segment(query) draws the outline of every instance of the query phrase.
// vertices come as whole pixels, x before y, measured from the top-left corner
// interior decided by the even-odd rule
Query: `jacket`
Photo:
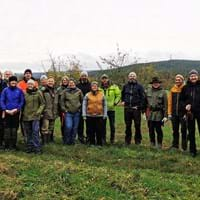
[[[168,107],[167,95],[166,91],[160,87],[160,88],[155,89],[151,87],[149,87],[146,92],[147,102],[147,116],[148,120],[153,121],[160,121],[165,117],[167,117],[167,105]]]
[[[82,92],[84,97],[88,92],[90,92],[91,88],[91,84],[88,80],[85,82],[81,82],[83,81],[79,80],[79,83],[76,85],[78,89],[79,88]]]
[[[41,92],[38,89],[30,90],[27,89],[26,93],[25,94],[25,104],[23,108],[22,116],[22,120],[25,121],[41,120],[40,119],[40,118],[45,106],[44,99]]]
[[[83,101],[82,110],[82,116],[85,117],[87,116],[92,117],[102,117],[106,118],[107,116],[107,103],[103,93],[101,91],[97,91],[97,93],[90,92],[86,94]]]
[[[43,97],[44,99],[45,105],[42,115],[43,113],[43,118],[46,119],[55,119],[57,116],[57,107],[56,94],[56,90],[55,88],[51,88],[47,86],[45,87],[41,90],[42,92]]]
[[[76,87],[77,88],[68,88],[62,93],[60,101],[61,109],[64,112],[68,112],[73,113],[80,112],[81,106],[83,99],[83,95],[81,91],[81,90]]]
[[[1,95],[1,107],[3,111],[8,110],[16,109],[17,108],[19,112],[21,110],[24,104],[24,95],[22,91],[22,90],[17,87],[8,87],[4,89]]]
[[[136,82],[134,83],[132,83],[129,82],[123,86],[122,93],[122,102],[126,103],[125,104],[125,107],[138,107],[136,108],[143,111],[145,107],[145,93],[143,87],[143,86]]]
[[[115,106],[120,102],[121,98],[121,92],[118,86],[114,84],[111,85],[110,84],[108,88],[105,88],[101,86],[100,91],[102,91],[103,92],[107,102],[107,110],[109,111],[113,111],[115,110]]]
[[[3,90],[7,87],[7,84],[4,80],[0,79],[0,99],[1,99],[1,95]],[[1,111],[1,107],[0,105],[0,109]],[[1,101],[2,100],[0,100],[0,101]]]
[[[176,85],[174,85],[171,89],[168,95],[168,115],[179,116],[180,114],[180,99],[179,101],[181,91],[184,85],[182,85],[179,87]]]
[[[62,94],[67,88],[67,86],[62,85],[57,89],[56,94],[56,100],[58,107],[58,114],[61,114],[62,112],[61,107],[61,103],[60,105],[61,101],[60,102]]]
[[[180,94],[180,100],[181,112],[183,116],[186,112],[186,110],[185,108],[187,104],[191,104],[191,109],[192,113],[200,115],[200,82],[199,80],[194,84],[189,81],[186,84],[182,89],[181,93]]]

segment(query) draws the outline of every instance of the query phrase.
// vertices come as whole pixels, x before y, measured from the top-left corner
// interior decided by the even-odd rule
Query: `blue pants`
[[[24,125],[27,136],[27,148],[37,151],[38,150],[40,150],[41,145],[40,147],[39,136],[39,127],[40,121],[38,120],[35,120],[31,121],[24,121]]]
[[[74,144],[75,142],[75,140],[78,128],[80,117],[80,112],[72,113],[67,112],[66,114],[65,112],[65,122],[64,139],[64,144]]]

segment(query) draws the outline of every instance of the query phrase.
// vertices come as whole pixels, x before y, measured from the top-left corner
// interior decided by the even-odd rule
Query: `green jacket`
[[[42,94],[39,90],[36,89],[32,91],[27,90],[25,94],[25,103],[22,114],[22,120],[25,121],[40,120],[40,118],[45,106],[44,101]]]
[[[167,94],[165,90],[161,88],[155,89],[151,87],[149,87],[146,92],[147,102],[147,116],[148,120],[153,121],[160,121],[165,117],[167,117],[167,107],[168,105]]]
[[[83,95],[81,91],[81,90],[76,87],[76,88],[73,89],[69,88],[65,89],[61,96],[59,104],[61,105],[61,111],[64,112],[69,112],[71,113],[80,112],[81,106],[83,99]]]
[[[57,88],[56,95],[57,93],[56,98],[56,99],[58,107],[58,114],[61,114],[62,113],[61,106],[60,101],[61,103],[60,99],[61,100],[62,93],[68,88],[62,85],[61,86]]]
[[[57,103],[56,92],[55,88],[49,88],[48,86],[46,87],[41,90],[42,92],[45,103],[45,107],[43,113],[43,118],[46,119],[55,119],[57,116]]]
[[[113,111],[115,110],[115,106],[120,102],[121,96],[121,92],[118,86],[114,84],[111,85],[107,88],[105,88],[101,87],[100,90],[101,91],[103,92],[107,102],[107,110],[109,111]]]

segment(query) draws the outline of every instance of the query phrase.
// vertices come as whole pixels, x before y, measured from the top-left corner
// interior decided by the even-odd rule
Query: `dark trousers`
[[[14,115],[7,115],[6,113],[5,120],[4,136],[5,148],[8,149],[16,149],[17,139],[17,132],[19,125],[19,113],[18,113]]]
[[[179,129],[180,125],[181,127],[181,137],[182,135],[181,141],[181,145],[183,150],[186,150],[187,148],[187,137],[186,122],[182,117],[178,116],[172,116],[172,121],[173,137],[172,146],[176,148],[179,148],[179,134],[180,136]]]
[[[162,145],[163,136],[163,132],[161,126],[162,128],[162,122],[160,121],[149,121],[151,120],[148,121],[149,135],[151,144],[154,145],[156,144],[155,134],[155,130],[157,134],[157,143],[158,145]]]
[[[4,119],[2,119],[2,111],[0,111],[0,146],[3,146],[4,136]]]
[[[24,121],[23,124],[24,122],[24,126],[27,136],[27,148],[34,151],[39,151],[40,149],[39,132],[39,127],[40,121],[38,120],[35,120],[31,121]]]
[[[131,128],[132,124],[132,120],[134,120],[135,130],[135,138],[134,136],[135,142],[136,144],[140,144],[142,139],[141,130],[141,111],[136,109],[129,108],[125,108],[124,112],[124,116],[126,127],[125,134],[126,134],[125,138],[125,142],[126,144],[130,144],[131,142],[132,136],[132,132]]]
[[[107,111],[107,115],[109,120],[110,130],[110,141],[113,142],[114,142],[115,136],[115,111]],[[103,128],[104,132],[103,130],[103,134],[102,138],[103,136],[103,141],[106,142],[106,129],[107,119],[104,119],[103,122]]]
[[[199,130],[200,130],[200,116],[198,115],[193,115],[193,117],[188,119],[187,118],[186,125],[188,129],[188,137],[190,144],[189,146],[190,150],[191,153],[195,153],[196,155],[197,149],[196,151],[196,146],[195,131],[195,122],[197,119],[197,122]]]
[[[88,129],[89,140],[89,144],[93,145],[97,144],[98,145],[102,145],[102,141],[103,125],[103,117],[87,117],[86,121],[86,125]]]

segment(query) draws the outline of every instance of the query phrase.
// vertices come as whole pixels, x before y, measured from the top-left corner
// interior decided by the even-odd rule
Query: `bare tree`
[[[105,63],[109,69],[117,68],[122,67],[128,64],[129,53],[124,51],[121,51],[119,47],[119,44],[117,44],[116,54],[115,55],[111,55],[108,57],[107,58],[105,57],[100,56],[101,61],[104,65]]]

